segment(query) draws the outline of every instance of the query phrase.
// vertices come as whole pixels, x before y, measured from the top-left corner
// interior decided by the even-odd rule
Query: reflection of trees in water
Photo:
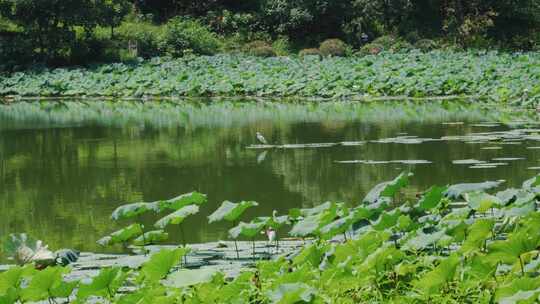
[[[137,101],[90,101],[86,102],[62,101],[19,102],[7,105],[0,104],[0,129],[12,128],[49,128],[53,126],[70,126],[91,125],[121,127],[128,125],[143,128],[168,128],[183,127],[187,129],[216,127],[227,128],[254,125],[266,121],[276,125],[305,122],[317,122],[330,126],[345,122],[356,122],[386,124],[394,124],[398,122],[412,122],[433,123],[443,121],[484,121],[488,120],[497,121],[502,117],[508,116],[505,109],[488,105],[478,102],[428,101],[414,102],[408,101],[364,103],[360,102],[292,102],[282,103],[227,99],[217,102],[198,102],[186,100],[145,102]],[[528,114],[520,113],[518,118],[527,118]],[[514,112],[512,116],[519,115]]]
[[[328,200],[341,200],[354,204],[375,184],[392,178],[408,166],[386,165],[335,165],[334,160],[357,159],[392,160],[401,159],[429,159],[435,164],[414,166],[413,188],[422,190],[426,185],[513,177],[520,182],[527,173],[525,161],[492,171],[498,176],[490,176],[487,170],[475,171],[449,165],[452,159],[466,159],[474,155],[500,157],[512,150],[534,159],[534,150],[523,151],[524,147],[509,147],[503,152],[480,150],[479,146],[460,143],[438,142],[419,145],[376,144],[354,147],[270,151],[258,165],[256,156],[262,151],[246,150],[245,146],[254,143],[254,133],[259,130],[270,140],[277,143],[297,143],[369,140],[396,136],[400,132],[427,137],[461,134],[474,131],[467,126],[455,127],[442,126],[439,122],[427,126],[424,120],[493,120],[496,114],[484,115],[480,108],[454,113],[455,108],[438,109],[428,103],[416,106],[416,119],[412,111],[403,111],[403,105],[367,106],[331,103],[313,106],[273,104],[190,104],[183,106],[168,103],[163,106],[138,107],[120,103],[119,110],[107,104],[89,109],[76,103],[52,110],[38,104],[27,103],[16,109],[0,106],[0,209],[5,220],[0,221],[0,236],[10,232],[29,232],[48,241],[53,246],[71,246],[83,249],[93,249],[97,238],[115,229],[115,223],[109,220],[110,213],[119,203],[154,200],[172,197],[180,193],[197,190],[207,193],[211,203],[203,207],[199,215],[188,220],[185,227],[191,227],[191,241],[224,238],[228,227],[221,225],[207,225],[205,217],[223,200],[257,200],[263,204],[250,212],[245,217],[271,213],[274,208],[282,212],[292,207],[309,207]],[[429,111],[436,113],[429,119],[419,117]]]

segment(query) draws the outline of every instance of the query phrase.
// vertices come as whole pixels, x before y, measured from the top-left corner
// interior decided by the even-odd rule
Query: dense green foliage
[[[208,57],[187,57],[175,60],[155,59],[133,64],[120,64],[104,65],[89,69],[47,69],[16,73],[6,76],[0,76],[0,95],[35,96],[234,96],[240,95],[263,96],[294,96],[348,98],[353,97],[404,96],[422,97],[456,95],[468,95],[481,96],[504,102],[526,104],[537,104],[540,92],[539,81],[540,73],[539,69],[540,55],[536,53],[510,54],[493,52],[465,52],[435,51],[427,53],[413,52],[386,52],[373,56],[339,58],[332,57],[321,60],[313,56],[298,58],[263,58],[223,55]]]
[[[75,28],[82,28],[86,37],[90,37],[94,28],[98,25],[113,27],[118,25],[129,10],[129,3],[123,0],[101,0],[97,1],[81,0],[72,0],[66,1],[62,0],[38,1],[25,0],[21,1],[4,0],[0,2],[0,15],[18,26],[19,30],[14,32],[19,36],[16,42],[25,44],[31,48],[25,51],[28,55],[35,54],[37,60],[56,60],[62,57],[71,58],[79,48]],[[7,54],[1,54],[2,58]],[[11,59],[6,56],[5,59]],[[11,51],[8,55],[12,55]]]
[[[164,249],[154,254],[141,266],[135,269],[105,268],[89,282],[64,281],[64,276],[70,272],[69,268],[52,267],[40,272],[30,267],[14,267],[0,275],[0,300],[6,304],[31,300],[55,300],[69,297],[79,303],[87,303],[89,299],[96,297],[112,303],[359,303],[367,302],[390,303],[533,303],[540,299],[540,282],[538,278],[540,237],[540,214],[537,210],[540,175],[525,181],[520,189],[512,188],[490,194],[501,182],[491,182],[433,187],[413,199],[402,195],[413,174],[403,173],[393,180],[376,185],[356,207],[348,208],[344,203],[330,202],[308,209],[291,209],[288,216],[260,218],[249,224],[244,223],[230,230],[231,236],[256,234],[261,228],[256,223],[279,227],[285,222],[293,224],[289,234],[310,237],[309,243],[297,252],[268,261],[259,261],[254,268],[246,269],[235,278],[229,279],[210,269],[194,270],[178,269],[181,259],[189,252],[189,248]],[[335,237],[350,234],[353,226],[357,228],[352,239]],[[132,215],[133,208],[124,206],[122,215]],[[119,290],[128,283],[132,288],[127,294]],[[235,212],[216,211],[224,216]],[[327,242],[334,238],[337,242]]]
[[[339,38],[352,48],[359,49],[379,37],[394,37],[399,44],[416,44],[420,47],[442,47],[453,46],[469,48],[510,48],[524,50],[538,50],[540,17],[540,5],[537,0],[476,0],[472,1],[412,0],[389,1],[385,0],[258,0],[245,3],[219,0],[189,1],[162,0],[156,1],[134,0],[78,0],[60,1],[0,0],[0,68],[15,69],[32,64],[43,63],[55,65],[86,64],[91,62],[122,61],[168,55],[182,56],[187,53],[208,54],[241,50],[243,45],[255,40],[266,40],[271,47],[258,48],[254,53],[264,56],[284,55],[306,48],[316,47],[325,40]]]

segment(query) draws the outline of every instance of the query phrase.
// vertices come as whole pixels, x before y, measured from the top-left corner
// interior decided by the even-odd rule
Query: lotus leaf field
[[[306,244],[301,250],[258,262],[254,267],[245,269],[236,277],[228,278],[216,271],[185,269],[178,265],[189,250],[189,246],[161,250],[150,257],[142,266],[135,269],[105,268],[90,281],[64,281],[69,268],[51,267],[39,272],[30,266],[12,268],[0,275],[0,304],[34,301],[58,302],[68,299],[77,303],[538,303],[540,294],[540,213],[537,208],[540,191],[540,175],[524,181],[521,188],[501,190],[504,181],[434,186],[416,195],[407,195],[406,189],[413,175],[405,171],[393,180],[379,184],[371,190],[361,202],[352,206],[338,202],[327,202],[310,209],[291,209],[287,216],[274,214],[239,223],[246,208],[257,208],[257,202],[224,202],[209,218],[209,222],[225,220],[238,225],[229,231],[231,237],[252,237],[267,225],[284,231],[287,223],[290,236],[306,239]],[[173,212],[157,220],[156,227],[163,228],[169,224],[180,224],[184,218],[198,211],[198,206],[206,203],[207,197],[194,191],[170,200],[121,206],[113,214],[113,220],[134,219],[144,214]],[[143,233],[143,226],[133,223],[121,231],[111,234],[104,243],[129,241]]]
[[[0,95],[9,98],[47,96],[70,97],[142,97],[219,96],[290,97],[367,99],[385,96],[429,97],[444,96],[477,96],[501,102],[535,107],[540,99],[540,53],[522,53],[433,51],[426,53],[412,51],[400,53],[387,52],[377,55],[341,58],[333,57],[321,59],[315,56],[297,57],[260,58],[241,55],[219,55],[208,57],[186,57],[179,59],[156,58],[129,64],[120,63],[82,68],[39,69],[0,75]]]

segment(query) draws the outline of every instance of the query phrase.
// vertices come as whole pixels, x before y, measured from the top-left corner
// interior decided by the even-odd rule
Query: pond
[[[311,207],[329,200],[358,204],[374,185],[393,178],[403,171],[410,170],[415,174],[411,181],[412,196],[432,185],[505,179],[507,187],[519,186],[521,182],[539,172],[540,138],[536,114],[509,108],[499,108],[478,101],[436,101],[422,102],[400,101],[373,103],[333,102],[278,102],[239,100],[193,101],[74,101],[20,102],[0,106],[0,236],[18,232],[26,232],[55,248],[68,247],[86,251],[121,250],[98,247],[96,240],[122,226],[109,220],[111,212],[122,203],[165,199],[196,190],[208,194],[208,202],[198,215],[186,220],[187,241],[191,243],[227,239],[228,224],[208,224],[206,218],[222,201],[255,200],[261,204],[243,216],[246,221],[257,215],[270,215],[274,209],[281,214],[294,207]],[[257,146],[256,132],[260,132],[274,148]],[[172,240],[179,240],[180,236],[171,230]],[[157,218],[150,217],[145,219],[149,225]]]

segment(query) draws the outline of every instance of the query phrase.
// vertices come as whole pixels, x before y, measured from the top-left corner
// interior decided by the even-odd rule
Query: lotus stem
[[[237,259],[240,259],[239,254],[238,246],[236,238],[234,241],[235,245],[235,247],[237,255]]]
[[[524,265],[521,255],[519,255],[520,266],[521,268],[522,276],[526,275],[525,274],[524,269]]]
[[[237,241],[238,240],[234,239],[235,247],[238,261],[240,259],[238,247]],[[232,223],[233,225],[233,229],[236,225],[235,221],[234,220]]]
[[[140,223],[142,230],[142,234],[143,242],[142,249],[145,257],[147,256],[147,252],[145,247],[147,243],[146,244],[146,239],[144,229],[144,224],[142,224],[142,221],[140,215],[137,218],[139,223]]]
[[[256,239],[252,238],[252,257],[254,261],[255,259],[255,240]]]
[[[277,232],[277,228],[276,230],[276,253],[279,253],[279,237]]]
[[[182,224],[180,222],[179,226],[180,234],[181,232],[182,243],[184,247],[185,249],[186,247],[186,240],[185,235],[184,233]],[[187,267],[187,251],[185,255],[184,253],[184,263]]]

